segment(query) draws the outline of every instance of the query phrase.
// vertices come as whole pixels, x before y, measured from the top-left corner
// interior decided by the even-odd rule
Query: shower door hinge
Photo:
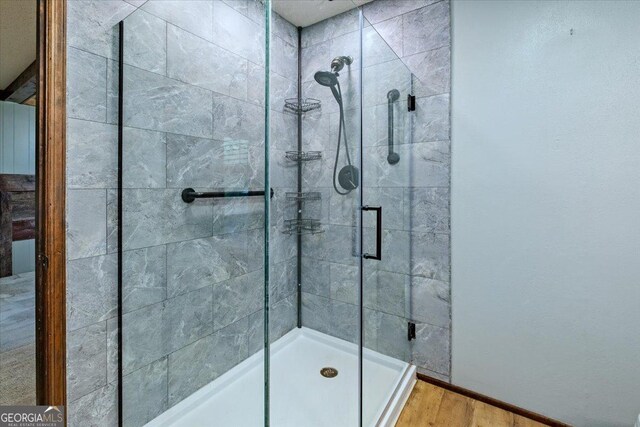
[[[408,340],[410,341],[416,338],[416,327],[415,323],[411,322],[408,322]]]
[[[409,94],[407,98],[408,110],[409,111],[415,111],[415,102],[416,100],[414,95]]]

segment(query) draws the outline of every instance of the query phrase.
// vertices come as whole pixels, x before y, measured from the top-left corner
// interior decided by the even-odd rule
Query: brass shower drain
[[[330,367],[325,367],[320,370],[321,375],[327,378],[333,378],[337,376],[338,374],[338,370],[334,368]]]

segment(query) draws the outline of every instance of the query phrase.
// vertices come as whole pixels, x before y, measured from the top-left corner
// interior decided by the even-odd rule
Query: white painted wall
[[[0,174],[35,174],[35,134],[36,128],[35,107],[0,101]],[[13,242],[12,249],[12,265],[13,273],[18,274],[35,270],[35,239],[21,241]]]
[[[452,7],[453,39],[452,138],[452,197],[453,383],[579,426],[632,426],[640,410],[640,2],[604,1],[455,1]]]

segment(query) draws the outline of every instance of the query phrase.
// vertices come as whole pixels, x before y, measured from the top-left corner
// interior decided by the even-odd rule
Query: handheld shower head
[[[346,126],[344,116],[344,110],[338,72],[343,69],[344,65],[350,65],[354,60],[348,56],[340,56],[333,59],[331,63],[331,71],[318,71],[313,75],[316,82],[323,86],[330,88],[339,106],[340,116],[338,131],[338,141],[334,166],[333,171],[333,185],[336,192],[341,195],[346,195],[359,186],[359,172],[357,168],[351,164],[346,131]],[[337,172],[341,141],[343,138],[345,147],[347,161],[347,165],[342,168],[339,173]],[[336,181],[336,177],[340,185],[345,191],[339,190]]]
[[[327,71],[319,71],[315,73],[314,78],[320,85],[328,87],[335,86],[337,83],[337,76],[333,72]]]
[[[320,85],[330,88],[334,97],[338,103],[342,103],[342,99],[339,92],[336,88],[338,84],[337,73],[332,72],[328,71],[319,71],[315,73],[314,78]]]

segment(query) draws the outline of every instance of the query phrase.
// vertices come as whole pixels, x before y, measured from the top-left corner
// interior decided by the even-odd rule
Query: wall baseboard
[[[573,427],[570,425],[519,407],[481,394],[449,383],[420,373],[417,374],[418,379],[453,392],[482,402],[499,408],[529,419],[554,427]]]

